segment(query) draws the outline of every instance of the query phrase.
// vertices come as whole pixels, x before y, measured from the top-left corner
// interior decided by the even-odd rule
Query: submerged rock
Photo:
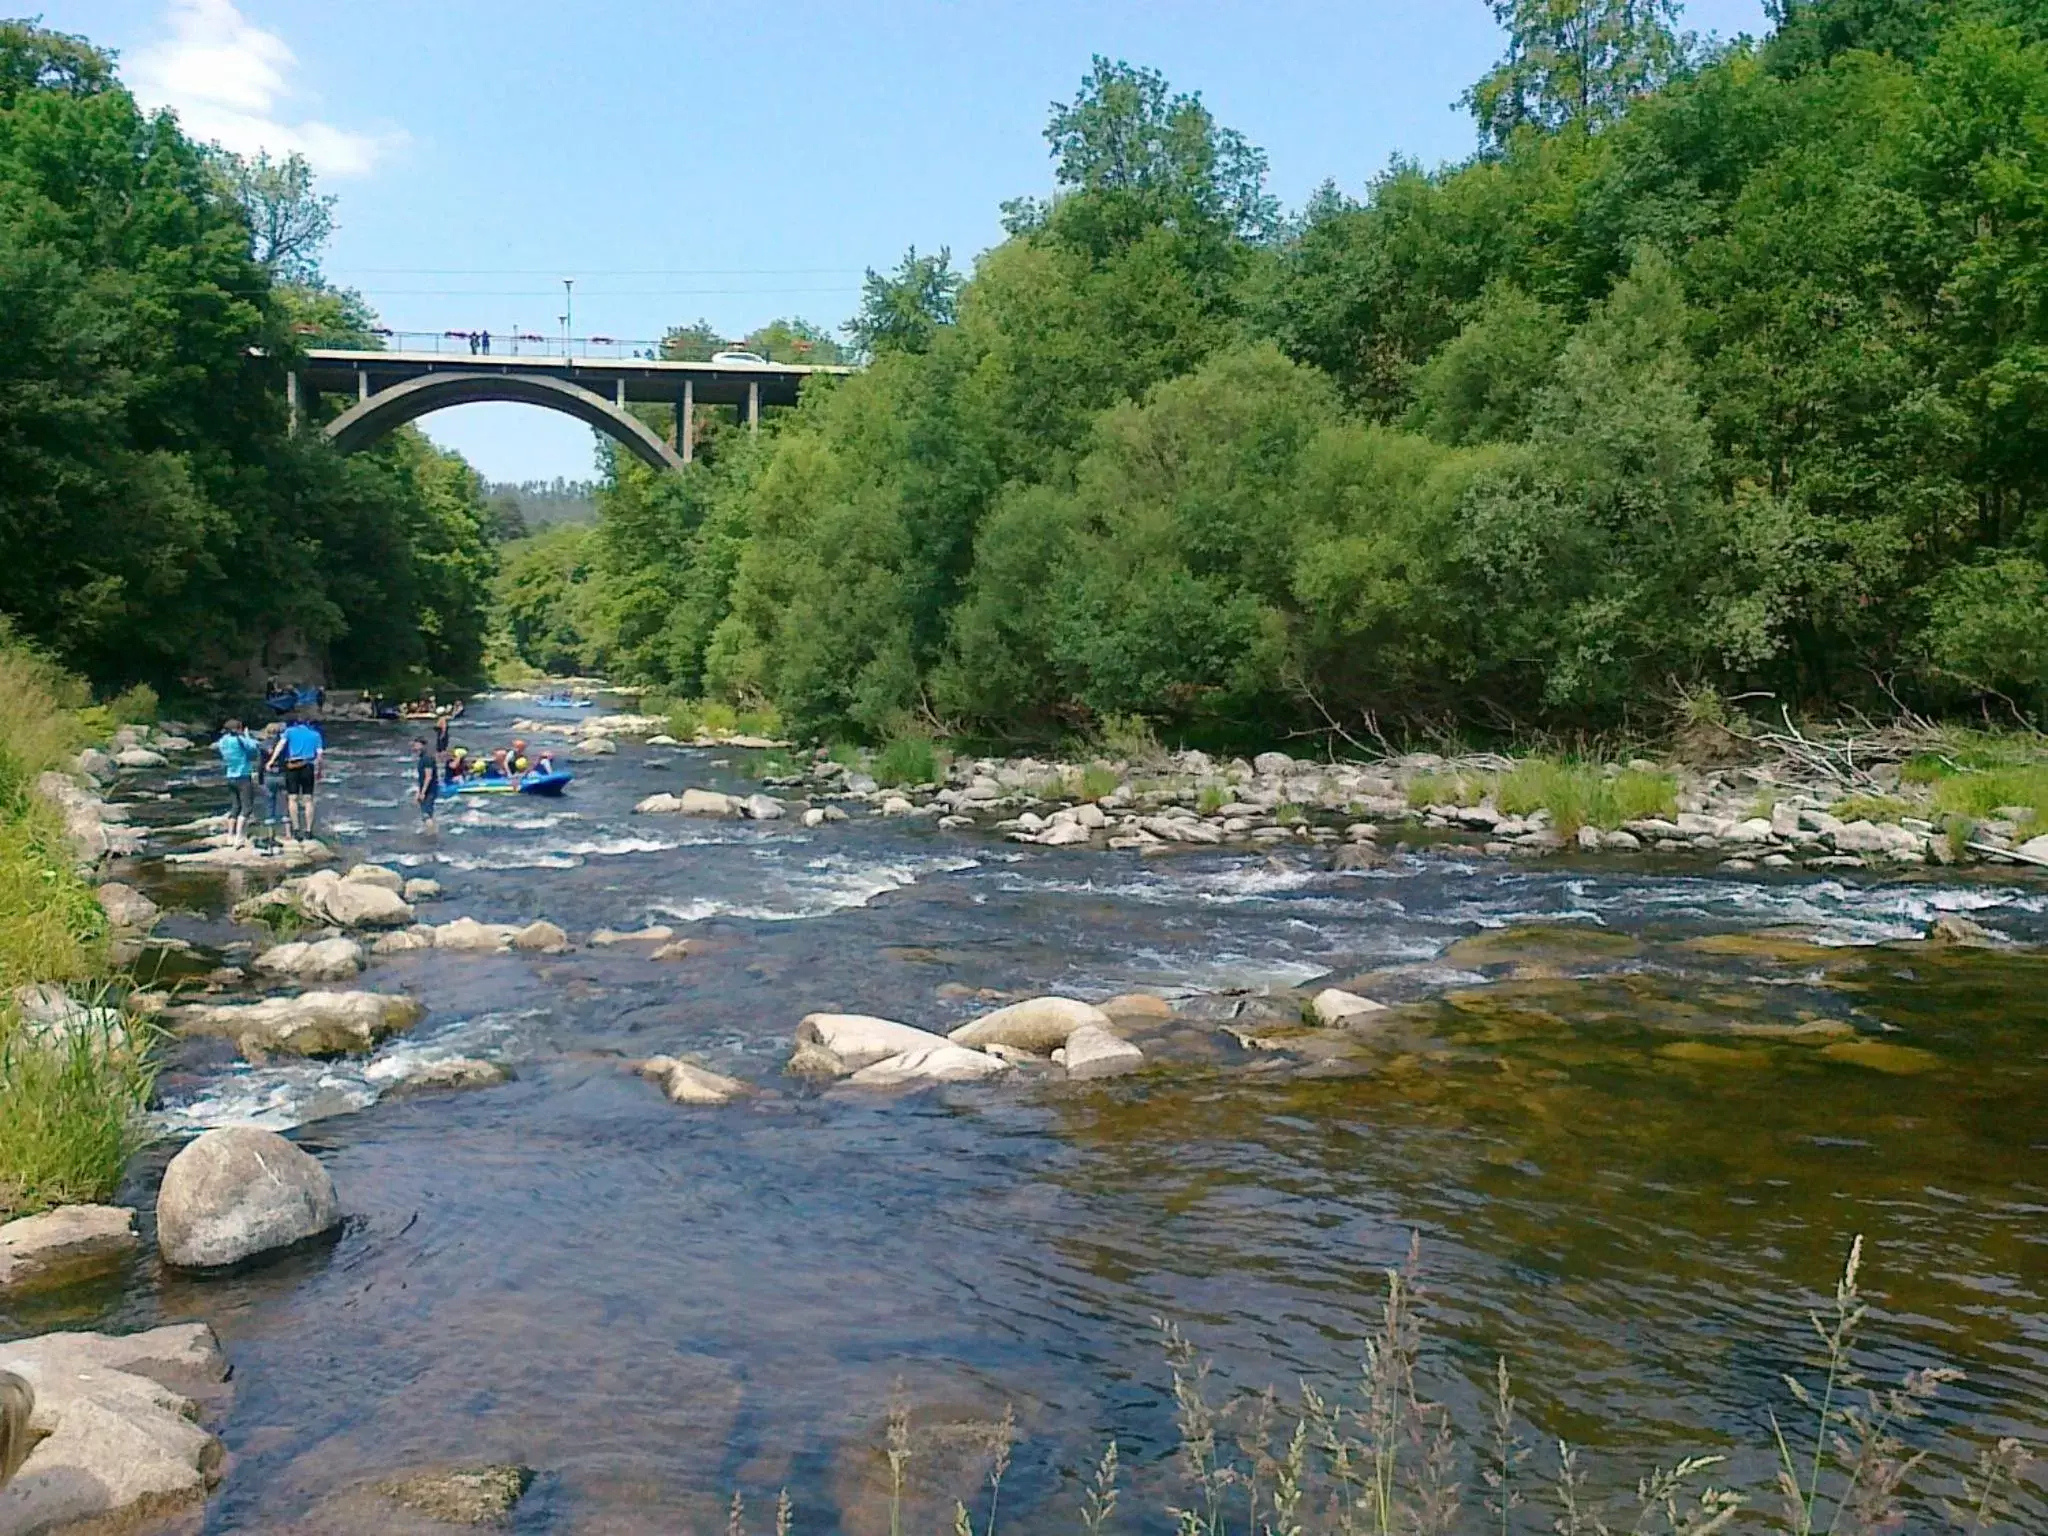
[[[1065,1069],[1070,1078],[1087,1079],[1120,1075],[1141,1069],[1146,1060],[1140,1048],[1099,1026],[1087,1024],[1073,1030],[1055,1058]]]
[[[259,1062],[273,1055],[324,1057],[367,1053],[381,1040],[410,1028],[426,1011],[420,1003],[404,994],[315,991],[293,997],[267,999],[259,1003],[195,1006],[178,1011],[175,1022],[182,1033],[232,1038],[246,1058]]]
[[[1074,1031],[1087,1025],[1110,1032],[1110,1019],[1102,1010],[1076,999],[1050,996],[1026,1000],[994,1011],[951,1031],[948,1038],[958,1044],[969,1046],[1000,1044],[1045,1056],[1065,1044]]]
[[[531,1468],[507,1464],[429,1469],[375,1483],[373,1491],[401,1507],[448,1525],[484,1526],[504,1523],[535,1477]]]
[[[460,1056],[429,1058],[400,1056],[373,1064],[364,1074],[370,1082],[389,1085],[389,1091],[398,1093],[465,1090],[496,1086],[511,1080],[512,1073],[502,1065],[479,1058]]]
[[[949,1044],[945,1037],[894,1021],[866,1015],[815,1013],[804,1017],[798,1025],[794,1050],[786,1070],[795,1075],[842,1077],[890,1057]]]
[[[919,1047],[886,1057],[854,1072],[847,1081],[858,1086],[895,1086],[925,1082],[946,1082],[979,1080],[1012,1070],[1008,1063],[988,1053],[941,1040],[936,1045]]]
[[[220,1475],[224,1457],[220,1441],[198,1425],[201,1393],[225,1380],[228,1365],[210,1328],[196,1322],[122,1336],[83,1332],[59,1332],[0,1344],[0,1368],[25,1380],[35,1397],[29,1427],[38,1438],[14,1478],[0,1489],[0,1533],[37,1533],[76,1529],[127,1530],[139,1519],[156,1519],[201,1502]]]
[[[180,1268],[217,1268],[290,1246],[333,1230],[342,1219],[332,1179],[319,1161],[278,1134],[249,1126],[206,1130],[171,1159],[158,1192],[158,1246],[166,1262]]]
[[[2006,942],[2003,935],[1961,914],[1945,913],[1936,917],[1929,927],[1924,937],[1931,944],[1971,947],[1993,947]]]
[[[0,1224],[0,1290],[67,1284],[119,1267],[139,1247],[132,1208],[97,1205],[72,1205]]]
[[[286,841],[270,849],[251,842],[223,842],[203,849],[166,854],[165,864],[189,868],[254,870],[261,869],[300,869],[327,862],[337,857],[333,850],[316,839]]]
[[[658,1084],[672,1102],[680,1104],[722,1104],[751,1093],[751,1086],[740,1080],[717,1073],[688,1060],[658,1055],[637,1065],[634,1070],[641,1076]]]
[[[674,929],[668,925],[656,924],[635,930],[615,930],[608,928],[600,928],[590,933],[588,941],[592,946],[605,947],[643,942],[658,944],[672,940],[675,935]]]

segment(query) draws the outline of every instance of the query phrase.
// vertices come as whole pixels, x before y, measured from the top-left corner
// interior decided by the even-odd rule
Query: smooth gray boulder
[[[333,1230],[342,1217],[332,1179],[319,1161],[275,1132],[248,1127],[231,1127],[205,1131],[169,1161],[158,1193],[158,1246],[166,1263],[182,1268],[216,1268],[287,1247]]]
[[[0,1224],[0,1290],[66,1284],[117,1268],[139,1247],[132,1208],[75,1204]]]
[[[756,793],[745,798],[741,803],[741,809],[747,818],[759,821],[781,820],[787,813],[784,803],[766,794]]]
[[[805,1016],[798,1025],[793,1053],[786,1070],[794,1075],[843,1076],[888,1058],[949,1043],[945,1037],[901,1023],[872,1016],[849,1014],[816,1013]]]
[[[544,920],[536,920],[518,929],[512,936],[511,944],[517,950],[549,953],[558,953],[570,949],[568,935],[560,926]]]
[[[1062,1046],[1076,1029],[1089,1025],[1109,1031],[1111,1021],[1100,1009],[1080,1000],[1056,996],[1031,999],[993,1011],[951,1031],[948,1038],[959,1045],[976,1046],[999,1044],[1045,1056]]]
[[[415,913],[399,892],[400,883],[387,885],[383,876],[397,882],[397,876],[376,866],[357,866],[374,871],[368,878],[356,878],[325,870],[287,880],[274,889],[235,905],[232,914],[237,921],[261,920],[275,909],[290,910],[308,922],[347,929],[392,928],[412,924]]]
[[[0,1536],[40,1536],[44,1532],[125,1530],[200,1505],[221,1474],[224,1450],[217,1438],[200,1427],[201,1399],[215,1395],[227,1373],[226,1361],[210,1328],[195,1322],[124,1336],[79,1332],[52,1333],[0,1345],[0,1369],[20,1377],[34,1393],[30,1428],[38,1438],[13,1479],[0,1489]]]
[[[348,870],[342,877],[345,882],[377,886],[402,896],[406,882],[405,877],[397,871],[385,866],[365,863],[357,865]]]
[[[877,1061],[854,1072],[847,1082],[862,1087],[900,1086],[920,1083],[982,1080],[1012,1070],[1010,1064],[988,1053],[942,1041],[935,1045],[909,1050]]]
[[[510,949],[520,929],[516,924],[485,924],[468,917],[462,917],[432,929],[434,948],[468,952],[490,952]]]
[[[1122,1075],[1142,1068],[1145,1061],[1142,1049],[1107,1030],[1093,1025],[1083,1025],[1070,1035],[1056,1058],[1072,1079],[1090,1079]]]

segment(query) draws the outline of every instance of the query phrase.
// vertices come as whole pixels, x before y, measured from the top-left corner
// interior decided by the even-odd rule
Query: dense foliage
[[[494,552],[480,485],[464,466],[410,432],[351,460],[287,431],[283,372],[299,344],[366,334],[361,302],[319,287],[312,256],[331,221],[301,162],[241,161],[189,141],[169,114],[145,115],[89,44],[20,22],[0,22],[0,400],[0,615],[100,683],[249,680],[290,656],[325,660],[340,683],[471,677],[479,671]]]
[[[1357,201],[1327,189],[1291,224],[1275,222],[1258,153],[1152,74],[1102,62],[1049,129],[1061,194],[1007,207],[1011,238],[981,257],[964,286],[914,252],[850,330],[873,365],[786,416],[757,445],[725,438],[680,480],[616,465],[580,576],[578,660],[675,688],[774,704],[803,727],[885,734],[913,719],[1015,733],[1056,731],[1114,711],[1236,732],[1424,716],[1598,726],[1657,713],[1684,690],[1769,691],[1795,707],[2039,708],[2048,672],[2048,14],[2027,0],[1781,0],[1772,37],[1709,51],[1672,31],[1671,5],[1627,0],[1531,0],[1495,7],[1511,31],[1508,58],[1471,93],[1483,151],[1439,172],[1396,162]]]

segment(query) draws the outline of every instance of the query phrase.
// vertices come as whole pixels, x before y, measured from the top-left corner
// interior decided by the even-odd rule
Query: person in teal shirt
[[[232,842],[238,843],[244,841],[255,810],[255,771],[261,755],[261,745],[239,719],[228,719],[215,748],[221,758],[231,796],[229,834]]]

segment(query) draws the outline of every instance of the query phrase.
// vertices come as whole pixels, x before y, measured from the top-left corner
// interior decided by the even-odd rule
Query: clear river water
[[[178,1277],[145,1258],[118,1280],[0,1311],[0,1332],[210,1321],[235,1364],[227,1476],[203,1518],[207,1532],[407,1530],[356,1515],[350,1489],[431,1462],[520,1462],[538,1473],[512,1528],[577,1534],[720,1529],[736,1489],[757,1531],[786,1486],[799,1532],[888,1532],[891,1396],[910,1408],[907,1530],[950,1531],[954,1496],[987,1498],[977,1427],[1014,1411],[1018,1444],[1001,1493],[1005,1529],[1073,1529],[1083,1480],[1112,1437],[1126,1468],[1120,1529],[1170,1529],[1174,1403],[1155,1319],[1173,1319],[1215,1364],[1214,1389],[1343,1385],[1378,1319],[1386,1271],[1420,1235],[1427,1389],[1481,1425],[1497,1355],[1512,1365],[1541,1470],[1558,1435],[1583,1446],[1602,1488],[1693,1450],[1727,1453],[1738,1481],[1766,1484],[1770,1429],[1853,1234],[1865,1234],[1873,1374],[1944,1361],[1967,1372],[1919,1433],[1937,1452],[1914,1486],[1932,1491],[2000,1434],[2048,1449],[2048,956],[1912,945],[1933,914],[1959,910],[2026,942],[2048,941],[2048,884],[1953,877],[1774,877],[1596,861],[1511,862],[1420,846],[1371,871],[1331,873],[1315,850],[1178,852],[1165,858],[1026,846],[863,814],[826,827],[630,815],[655,790],[750,785],[747,753],[641,747],[585,765],[564,800],[459,799],[423,834],[406,796],[407,727],[335,726],[323,828],[348,854],[442,881],[432,920],[549,918],[573,934],[663,921],[702,943],[681,963],[584,945],[562,956],[409,954],[375,960],[361,984],[422,997],[427,1020],[367,1062],[247,1067],[212,1043],[180,1046],[160,1082],[165,1129],[251,1122],[289,1131],[331,1169],[349,1219],[337,1242],[229,1277]],[[943,1030],[990,1006],[979,995],[1163,993],[1187,1020],[1160,1034],[1155,1070],[1103,1083],[994,1082],[895,1095],[806,1088],[780,1075],[797,1019],[810,1010],[863,1011]],[[1260,992],[1329,975],[1407,1009],[1373,1054],[1325,1061],[1249,1048],[1217,1023],[1258,1017]],[[123,873],[178,910],[163,930],[213,948],[244,938],[222,915],[240,886],[141,860]],[[762,1090],[727,1108],[678,1108],[624,1064],[655,1053],[687,1053]],[[404,1053],[487,1055],[515,1072],[506,1085],[465,1093],[386,1094]],[[219,788],[196,758],[136,804],[136,820],[167,825],[215,808]],[[518,705],[484,701],[457,734],[474,744],[505,733]],[[170,1142],[141,1158],[122,1197],[147,1211]],[[2035,1474],[2021,1526],[2048,1530],[2048,1494]],[[1789,1031],[1840,1020],[1854,1037]]]

